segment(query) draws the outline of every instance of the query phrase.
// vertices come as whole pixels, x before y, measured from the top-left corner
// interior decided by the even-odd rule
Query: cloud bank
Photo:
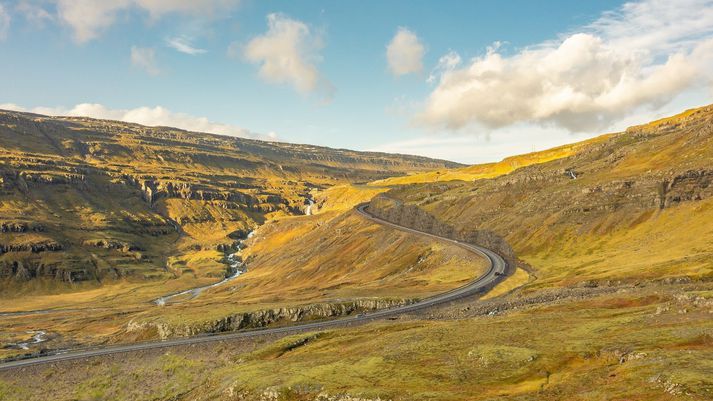
[[[164,126],[184,129],[189,131],[202,132],[255,139],[270,140],[277,140],[276,133],[261,134],[233,125],[213,122],[205,117],[198,117],[183,113],[174,112],[161,106],[149,107],[140,107],[132,109],[112,109],[100,104],[84,103],[78,104],[71,108],[53,107],[44,107],[26,108],[10,103],[0,105],[0,109],[34,113],[55,116],[86,117],[136,123],[149,126]]]
[[[299,92],[305,94],[315,92],[321,93],[324,97],[329,98],[333,89],[332,85],[318,70],[317,65],[321,60],[320,51],[323,47],[322,37],[303,22],[281,14],[269,14],[267,18],[268,28],[267,32],[251,39],[243,49],[243,55],[248,61],[260,65],[259,74],[262,79],[270,83],[291,85]],[[231,45],[228,53],[235,53],[235,45]]]
[[[406,28],[400,27],[395,35],[387,46],[386,55],[389,69],[393,75],[398,76],[414,73],[420,73],[423,69],[423,57],[425,53],[425,48],[416,35],[416,34]]]
[[[639,108],[658,109],[686,90],[710,83],[713,76],[713,0],[684,0],[673,2],[658,0],[647,0],[637,3],[626,3],[620,10],[605,13],[592,24],[558,39],[531,46],[512,54],[505,54],[497,44],[487,50],[485,55],[463,62],[457,52],[444,55],[430,80],[437,83],[415,121],[420,124],[457,130],[470,125],[498,128],[524,122],[563,128],[573,133],[604,129]]]

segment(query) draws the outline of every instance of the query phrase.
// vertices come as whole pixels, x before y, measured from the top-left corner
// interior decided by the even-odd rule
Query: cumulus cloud
[[[425,52],[425,49],[416,34],[404,27],[400,27],[395,35],[387,46],[386,54],[389,68],[393,75],[398,76],[405,75],[411,73],[417,73],[423,71],[423,64],[422,60]]]
[[[192,55],[196,55],[206,53],[206,49],[197,48],[193,46],[190,39],[186,37],[180,36],[167,39],[166,44],[170,47],[182,53]]]
[[[134,66],[139,68],[143,70],[150,75],[158,75],[160,71],[156,60],[155,49],[151,48],[147,48],[132,46],[131,51],[131,61]]]
[[[103,30],[114,24],[119,13],[133,10],[137,10],[147,13],[152,20],[156,20],[168,14],[178,14],[203,17],[212,17],[223,11],[231,9],[238,5],[239,0],[100,0],[55,0],[57,4],[57,13],[60,20],[72,28],[76,42],[83,43],[99,37]]]
[[[191,131],[212,133],[231,136],[268,140],[277,140],[276,133],[259,134],[234,125],[213,122],[205,117],[198,117],[183,113],[174,112],[161,106],[149,107],[140,107],[132,109],[112,109],[100,104],[84,103],[78,104],[71,108],[53,107],[44,107],[26,108],[10,103],[0,104],[0,109],[10,110],[56,116],[87,117],[135,123],[150,126],[165,126],[179,128]]]
[[[7,12],[2,4],[0,4],[0,40],[6,39],[10,26],[11,22],[11,18],[8,12]]]
[[[457,52],[451,51],[440,58],[436,66],[428,77],[427,82],[432,83],[436,82],[443,73],[453,70],[461,64],[462,60],[460,56]]]
[[[658,0],[647,0],[637,3],[628,3],[615,12],[607,12],[592,24],[559,39],[532,46],[510,55],[504,55],[498,45],[489,48],[485,55],[473,58],[464,64],[455,52],[444,56],[431,79],[436,85],[416,119],[421,124],[458,129],[473,124],[494,128],[525,122],[561,127],[573,132],[604,129],[616,120],[642,107],[656,109],[668,103],[678,94],[710,80],[713,75],[713,0],[683,0],[675,3]]]
[[[291,84],[299,93],[308,93],[318,91],[327,97],[331,94],[332,88],[331,83],[324,78],[316,66],[322,60],[319,51],[324,47],[321,35],[315,32],[305,23],[280,14],[269,14],[267,18],[268,30],[265,34],[258,36],[249,41],[243,49],[243,55],[248,61],[260,65],[259,72],[260,77],[269,83],[284,84]],[[228,53],[235,52],[235,45],[231,45]]]
[[[76,41],[82,43],[94,39],[99,36],[102,30],[114,23],[118,11],[129,6],[132,3],[128,0],[105,0],[101,1],[87,0],[57,0],[57,13],[60,20],[71,27]]]

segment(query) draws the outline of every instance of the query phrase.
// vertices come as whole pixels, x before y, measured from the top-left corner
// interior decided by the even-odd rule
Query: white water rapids
[[[41,330],[36,331],[28,331],[27,334],[32,334],[32,338],[26,342],[22,342],[13,344],[10,344],[6,347],[14,348],[18,348],[24,350],[29,350],[31,346],[44,342],[48,340],[46,337],[46,332]]]
[[[310,215],[312,214],[312,208],[315,202],[314,201],[312,198],[308,198],[306,199],[308,203],[308,204],[305,210],[305,215],[309,216]]]
[[[243,263],[238,255],[242,246],[243,240],[240,240],[238,246],[238,251],[227,255],[226,261],[230,269],[233,273],[229,276],[218,282],[213,284],[189,289],[176,293],[160,297],[152,302],[159,306],[163,306],[172,299],[186,295],[190,295],[187,299],[192,299],[198,296],[204,290],[220,286],[236,278],[246,272]],[[250,231],[247,236],[246,240],[251,238],[254,234],[254,231]]]

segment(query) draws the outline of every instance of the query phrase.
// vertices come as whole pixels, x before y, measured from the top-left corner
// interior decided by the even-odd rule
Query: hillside
[[[137,280],[170,278],[188,273],[197,279],[212,280],[225,275],[226,265],[220,261],[236,240],[271,216],[303,214],[309,191],[338,184],[364,182],[391,176],[458,165],[421,157],[359,152],[304,145],[270,142],[188,132],[176,129],[80,118],[56,118],[13,112],[0,112],[0,251],[0,284],[5,295],[15,292],[57,291],[119,279]]]
[[[577,150],[570,155],[524,167],[507,174],[468,182],[460,181],[438,182],[398,187],[375,199],[373,205],[399,220],[421,210],[461,235],[474,230],[489,230],[504,238],[519,256],[535,267],[537,279],[532,285],[537,287],[582,285],[611,280],[658,279],[684,276],[697,277],[713,277],[713,225],[713,107],[709,106],[645,125],[632,127],[621,133],[609,135],[571,147]]]
[[[572,156],[589,147],[606,140],[612,135],[603,135],[585,141],[573,143],[542,151],[508,157],[498,162],[492,163],[480,164],[458,168],[454,168],[418,173],[384,179],[375,181],[371,185],[387,186],[416,184],[461,180],[465,181],[492,178],[509,173],[520,168],[535,164],[545,163],[554,160]]]
[[[311,192],[315,202],[310,216],[290,216],[284,212],[263,214],[268,219],[245,244],[250,270],[229,284],[166,307],[147,306],[149,297],[187,284],[186,275],[164,281],[127,282],[71,294],[18,298],[20,309],[63,307],[63,313],[2,315],[3,343],[17,342],[40,329],[50,331],[47,347],[153,339],[294,322],[370,309],[454,287],[483,270],[482,262],[451,248],[372,225],[356,216],[353,205],[370,199],[370,211],[397,223],[497,249],[520,268],[486,296],[358,326],[158,350],[69,362],[28,369],[23,376],[0,372],[0,394],[10,399],[109,399],[130,396],[135,399],[304,400],[493,400],[709,400],[713,394],[712,374],[713,314],[713,105],[666,119],[553,150],[509,158],[500,163],[447,170],[450,175],[427,173],[409,175],[425,182],[395,185],[397,179],[382,179],[366,184],[343,181]],[[191,252],[190,258],[201,258],[201,252]],[[53,378],[37,384],[37,377]]]

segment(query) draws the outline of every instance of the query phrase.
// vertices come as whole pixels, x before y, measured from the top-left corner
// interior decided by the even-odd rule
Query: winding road
[[[437,240],[453,244],[486,258],[491,263],[487,272],[464,286],[406,305],[331,320],[300,324],[287,327],[257,329],[228,333],[202,335],[175,339],[101,347],[79,349],[67,351],[53,351],[41,356],[7,362],[0,364],[0,370],[16,368],[98,356],[161,348],[181,346],[194,344],[281,334],[355,325],[412,312],[475,295],[488,289],[506,274],[508,270],[507,262],[495,252],[486,248],[401,226],[373,216],[367,210],[369,204],[359,204],[355,210],[364,217],[376,223],[414,234],[430,237]]]

